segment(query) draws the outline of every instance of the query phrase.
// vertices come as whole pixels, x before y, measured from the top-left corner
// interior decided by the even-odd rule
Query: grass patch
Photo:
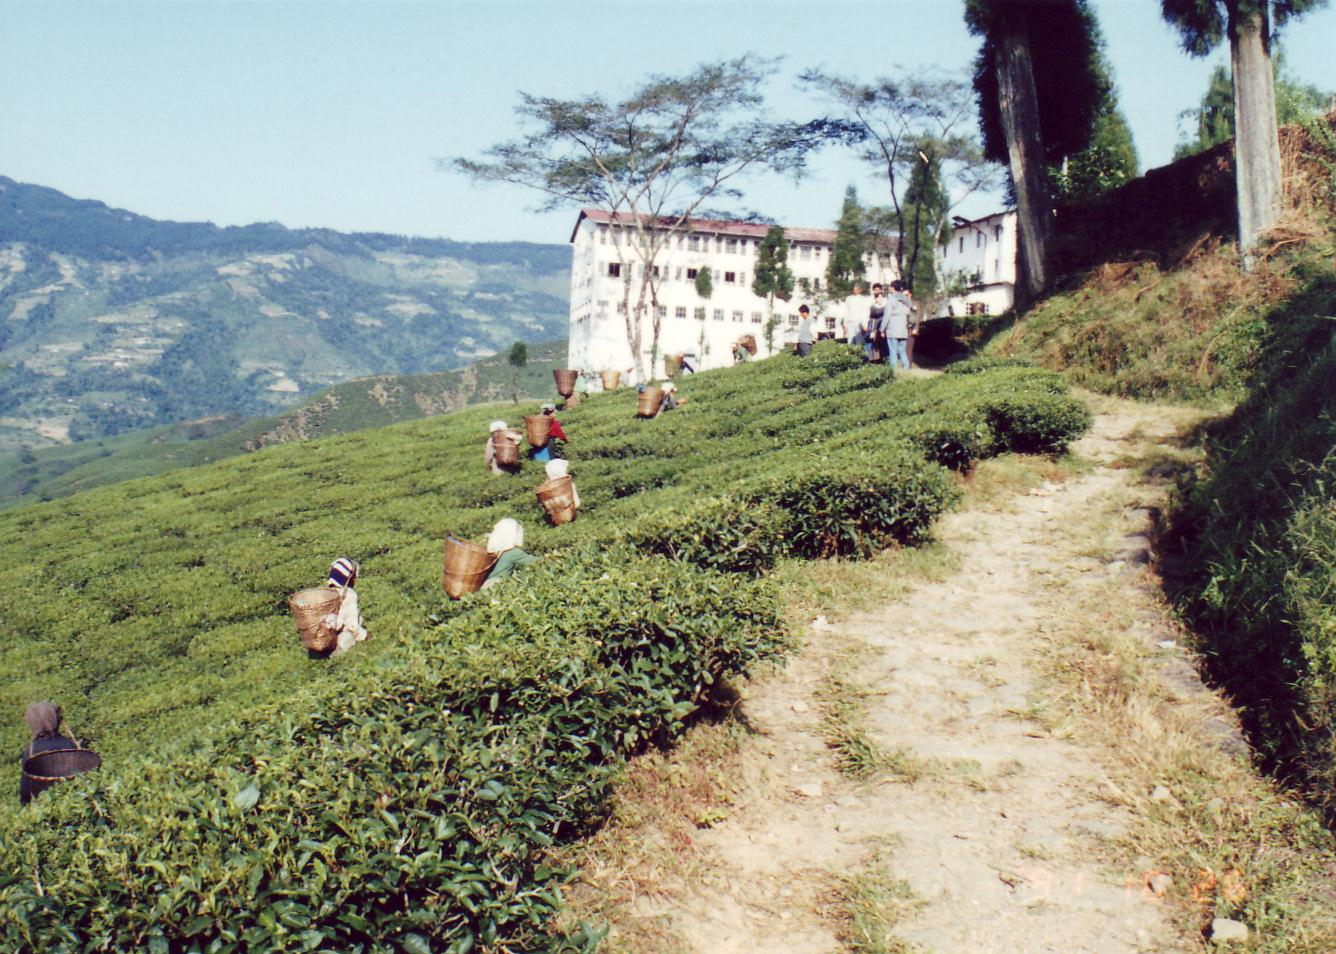
[[[881,852],[877,851],[864,861],[854,873],[833,875],[829,896],[829,909],[836,919],[839,938],[851,954],[915,954],[924,950],[921,946],[895,937],[895,927],[921,904],[906,881],[895,877]]]

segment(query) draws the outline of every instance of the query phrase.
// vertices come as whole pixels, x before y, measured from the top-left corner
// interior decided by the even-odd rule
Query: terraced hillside
[[[1019,366],[971,364],[929,379],[896,379],[832,344],[805,360],[786,357],[687,378],[688,405],[653,420],[635,420],[633,392],[601,394],[562,416],[584,511],[574,525],[546,527],[533,491],[542,473],[530,463],[518,477],[491,477],[480,460],[489,408],[267,450],[237,459],[92,491],[0,514],[0,544],[17,556],[0,597],[0,703],[12,711],[30,699],[53,697],[108,760],[104,770],[45,795],[28,811],[0,808],[0,941],[7,950],[341,951],[589,950],[597,932],[552,933],[562,873],[544,862],[549,845],[578,837],[597,821],[616,768],[627,753],[674,737],[720,682],[783,652],[787,642],[768,570],[781,560],[863,556],[888,545],[919,543],[956,496],[953,473],[1000,451],[1055,453],[1089,424],[1089,414],[1056,374]],[[284,610],[288,592],[320,581],[331,558],[345,553],[363,561],[362,605],[373,639],[341,660],[306,659]],[[448,531],[478,539],[500,516],[520,517],[541,562],[500,587],[451,604],[440,591],[442,536]],[[15,766],[4,764],[0,785],[14,784]]]

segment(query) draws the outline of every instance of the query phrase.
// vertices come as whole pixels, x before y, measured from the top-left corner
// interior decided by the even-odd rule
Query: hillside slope
[[[566,364],[566,342],[539,343],[530,347],[528,364],[514,378],[505,354],[482,359],[461,370],[423,375],[386,375],[355,380],[332,386],[278,417],[247,420],[234,413],[69,444],[0,454],[0,509],[31,500],[48,500],[116,482],[224,459],[263,447],[407,421],[483,403],[511,402],[515,385],[522,400],[541,399],[553,393],[552,370]]]
[[[221,229],[208,223],[162,222],[0,177],[0,450],[101,437],[131,429],[226,413],[254,416],[272,413],[333,383],[370,374],[432,372],[453,369],[522,340],[543,341],[564,336],[567,314],[569,250],[561,246],[510,243],[476,244],[312,229],[290,230],[273,223]]]
[[[655,420],[636,420],[634,391],[599,394],[562,416],[583,508],[573,525],[544,526],[534,491],[543,474],[529,463],[518,477],[492,477],[479,454],[493,409],[473,410],[284,447],[0,513],[0,545],[18,555],[0,592],[0,707],[52,696],[108,760],[101,772],[46,795],[27,812],[0,803],[0,939],[8,951],[50,950],[62,944],[137,949],[251,951],[589,950],[591,935],[553,936],[560,872],[546,862],[551,844],[579,838],[599,815],[624,755],[676,736],[718,683],[780,653],[787,639],[768,571],[780,558],[863,557],[893,543],[918,544],[957,494],[949,470],[1004,451],[1055,453],[1090,422],[1057,375],[1028,368],[973,366],[928,380],[897,380],[833,343],[802,360],[787,356],[691,377],[681,386],[690,403]],[[343,660],[310,660],[300,651],[284,608],[287,593],[318,581],[339,552],[362,560],[359,594],[373,639]],[[547,557],[498,588],[453,604],[441,594],[441,542],[447,531],[475,540],[506,515],[525,522],[528,548]],[[14,764],[0,762],[0,786],[14,783]]]

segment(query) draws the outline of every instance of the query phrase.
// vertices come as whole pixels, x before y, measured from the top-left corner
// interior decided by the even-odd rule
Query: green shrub
[[[984,405],[994,437],[1001,447],[1014,452],[1054,454],[1064,452],[1073,440],[1088,429],[1092,420],[1091,412],[1084,404],[1068,396],[1038,392],[1029,394],[1015,394],[988,400]]]
[[[738,498],[707,498],[681,509],[662,510],[641,519],[626,532],[625,541],[639,552],[659,555],[719,571],[758,574],[773,567],[777,557],[786,550],[785,542],[790,532],[790,515],[772,505],[748,503]]]

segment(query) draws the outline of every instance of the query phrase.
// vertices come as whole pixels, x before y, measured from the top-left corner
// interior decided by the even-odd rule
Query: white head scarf
[[[521,547],[524,539],[524,532],[520,523],[512,518],[504,518],[497,523],[489,536],[486,546],[488,552],[499,555],[511,549]]]
[[[555,459],[548,461],[545,465],[545,472],[548,479],[550,480],[568,476],[568,471],[569,465],[567,460],[561,459]]]
[[[493,433],[500,430],[507,430],[507,423],[502,420],[497,420],[490,423],[489,431]]]
[[[676,385],[671,382],[667,382],[661,387],[665,394],[670,394],[676,392]]]

